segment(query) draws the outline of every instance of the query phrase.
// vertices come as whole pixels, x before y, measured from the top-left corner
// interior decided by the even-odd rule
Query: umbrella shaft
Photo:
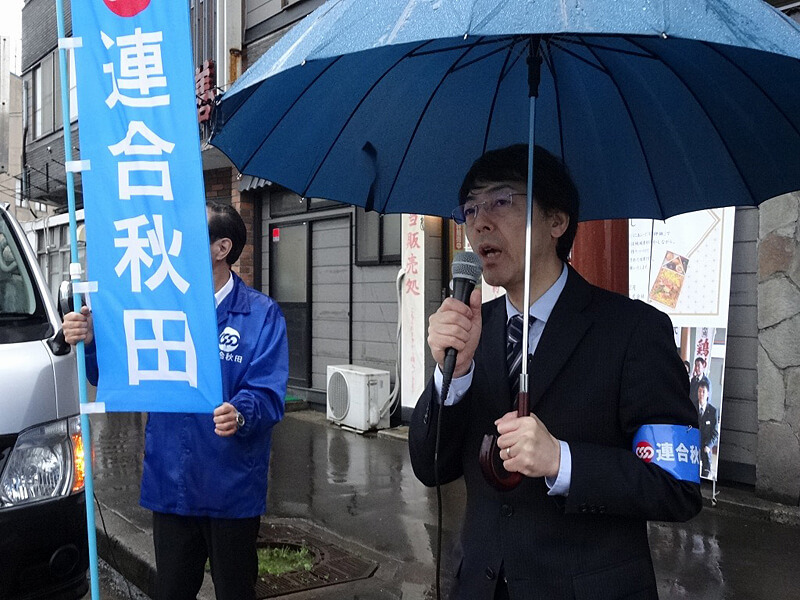
[[[541,71],[542,57],[539,50],[541,36],[531,35],[529,45],[529,54],[527,58],[528,72],[529,98],[534,98],[538,97],[539,91],[539,86],[541,78]]]

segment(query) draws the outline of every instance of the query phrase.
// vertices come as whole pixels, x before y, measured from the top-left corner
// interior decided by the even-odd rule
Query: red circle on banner
[[[645,441],[640,441],[636,447],[636,455],[645,462],[647,463],[651,462],[654,455],[654,450],[652,446],[649,442]]]
[[[136,15],[143,11],[150,4],[150,0],[103,0],[106,6],[117,15],[123,17],[131,17]]]

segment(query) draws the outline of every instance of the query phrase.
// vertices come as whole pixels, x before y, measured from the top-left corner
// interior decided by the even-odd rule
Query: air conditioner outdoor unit
[[[362,432],[374,429],[389,428],[390,418],[388,409],[382,417],[379,412],[386,406],[390,391],[389,372],[355,365],[328,365],[327,370],[327,418],[336,424]]]

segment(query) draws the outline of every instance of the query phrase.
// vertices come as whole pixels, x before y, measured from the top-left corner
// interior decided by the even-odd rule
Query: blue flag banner
[[[700,433],[696,427],[678,425],[658,424],[640,426],[633,440],[633,450],[640,459],[647,463],[653,463],[672,474],[675,478],[700,483]]]
[[[79,38],[75,48],[83,199],[85,211],[87,266],[88,279],[99,286],[91,298],[99,371],[97,399],[109,411],[211,412],[222,398],[215,309],[196,111],[190,40],[188,2],[171,0],[85,0],[72,3],[73,38]]]

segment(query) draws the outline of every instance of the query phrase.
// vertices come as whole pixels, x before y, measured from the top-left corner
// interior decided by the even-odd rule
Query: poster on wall
[[[698,413],[698,425],[701,436],[700,477],[716,481],[719,459],[725,359],[727,335],[735,208],[721,208],[694,212],[659,221],[636,219],[629,221],[629,296],[650,304],[669,315],[674,326],[676,347],[684,363],[689,381],[689,396]]]
[[[727,335],[727,328],[693,327],[675,328],[676,336],[676,345],[681,355],[687,357],[684,362],[689,380],[689,390],[690,398],[698,412],[698,426],[700,431],[701,451],[700,461],[702,478],[717,480],[719,452],[720,426],[722,411],[722,396]]]
[[[722,208],[692,212],[661,221],[634,219],[629,221],[629,296],[649,303],[670,315],[675,326],[714,327],[727,327],[735,208]]]

